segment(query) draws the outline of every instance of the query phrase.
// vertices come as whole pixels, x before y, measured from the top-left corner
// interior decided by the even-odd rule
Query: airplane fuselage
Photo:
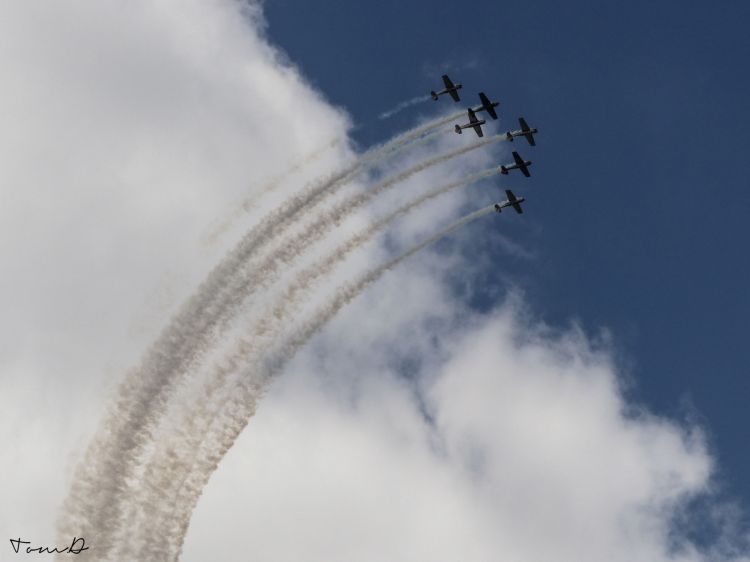
[[[452,92],[456,92],[463,87],[459,84],[452,88],[447,88],[437,92],[433,91],[431,92],[431,96],[433,100],[438,100],[439,96],[441,95],[448,94]]]
[[[501,166],[501,172],[502,174],[506,174],[511,170],[516,169],[520,169],[522,166],[516,163],[512,163],[514,164],[506,164]],[[531,165],[533,161],[524,161],[524,162],[523,166],[527,167]]]
[[[475,127],[480,126],[486,124],[486,120],[480,120],[474,123],[469,123],[464,125],[460,125],[456,124],[455,127],[456,132],[461,133],[461,130]]]
[[[538,133],[538,129],[533,128],[528,131],[519,130],[511,131],[507,131],[506,135],[509,141],[516,137],[524,136],[528,134],[534,134]]]
[[[481,125],[487,124],[485,120],[476,120],[478,121],[468,123],[464,125],[455,124],[454,129],[456,133],[461,134],[463,129],[473,128],[481,137],[482,135],[478,133],[481,131]]]
[[[473,109],[474,112],[486,111],[487,109],[488,108],[483,105]],[[491,108],[494,108],[500,105],[499,102],[493,102],[490,104]]]
[[[524,197],[518,197],[515,202],[512,202],[507,200],[504,201],[495,205],[496,212],[501,212],[501,209],[513,206],[514,203],[516,204],[520,204],[526,201]]]

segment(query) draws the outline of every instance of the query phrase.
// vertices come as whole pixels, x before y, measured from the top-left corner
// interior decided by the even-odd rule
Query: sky
[[[746,5],[682,3],[478,3],[472,7],[424,2],[322,3],[178,0],[4,4],[0,9],[1,118],[0,249],[5,272],[0,283],[0,428],[2,432],[0,534],[52,546],[74,535],[87,537],[95,560],[374,560],[745,561],[750,559],[747,515],[750,487],[743,407],[750,395],[740,320],[747,317],[746,220],[750,199],[739,180],[746,94]],[[537,147],[499,142],[459,155],[476,140],[471,132],[456,136],[446,115],[475,101],[479,90],[500,101],[500,121],[487,126],[487,135],[514,127],[520,114],[540,130]],[[410,251],[467,213],[497,202],[506,187],[527,198],[524,215],[489,213],[416,254]],[[383,120],[380,113],[439,87],[443,72],[464,84],[461,103],[426,100]],[[494,175],[465,187],[461,179],[506,161],[512,148],[534,161],[531,178]],[[353,168],[361,172],[339,185],[331,178]],[[456,189],[432,200],[433,190],[455,181]],[[320,205],[303,199],[323,185]],[[373,165],[360,171],[363,153]]]
[[[558,326],[577,319],[589,331],[610,330],[628,366],[634,399],[667,414],[701,416],[715,443],[728,489],[750,499],[750,453],[744,445],[750,435],[739,414],[750,400],[749,353],[743,328],[750,313],[750,268],[746,262],[750,200],[743,165],[747,146],[743,133],[750,125],[746,104],[750,83],[742,69],[750,54],[750,44],[743,30],[750,8],[745,2],[723,2],[720,9],[707,2],[574,2],[476,3],[469,12],[460,4],[421,1],[364,3],[332,2],[303,4],[286,0],[267,0],[268,34],[333,102],[344,106],[363,127],[353,135],[364,144],[387,137],[414,117],[406,111],[382,123],[374,116],[401,100],[438,87],[443,71],[465,86],[461,93],[474,104],[479,90],[500,101],[500,129],[517,128],[516,117],[523,116],[541,131],[536,149],[515,143],[521,154],[535,161],[530,181],[511,178],[528,199],[530,229],[523,233],[537,258],[530,263],[501,261],[491,282],[507,274],[524,290],[537,314]],[[493,252],[483,242],[487,231],[505,227],[487,222],[474,226],[481,253]],[[476,299],[477,307],[490,306],[492,297]],[[414,111],[429,111],[427,103]]]

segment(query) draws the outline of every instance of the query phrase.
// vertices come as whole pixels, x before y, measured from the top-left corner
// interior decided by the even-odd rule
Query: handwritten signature
[[[74,537],[71,545],[62,549],[45,547],[34,547],[28,546],[24,549],[27,554],[36,553],[42,554],[47,553],[57,553],[79,554],[90,547],[86,547],[84,538]],[[20,537],[17,539],[10,539],[12,547],[15,553],[20,553],[23,545],[31,545],[31,541],[23,541]]]

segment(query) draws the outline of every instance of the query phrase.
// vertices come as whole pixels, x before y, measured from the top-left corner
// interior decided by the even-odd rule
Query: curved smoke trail
[[[291,197],[279,208],[271,212],[244,236],[234,249],[215,267],[191,298],[185,303],[147,351],[139,366],[128,373],[86,453],[76,469],[69,493],[64,502],[58,530],[61,537],[86,535],[98,537],[97,557],[104,561],[113,547],[113,538],[121,522],[123,498],[127,497],[137,458],[142,452],[176,382],[204,352],[217,316],[215,310],[217,301],[225,296],[223,290],[226,284],[252,255],[262,249],[279,232],[291,226],[295,215],[307,212],[327,196],[345,185],[368,167],[450,120],[453,116],[447,116],[406,132],[385,144],[369,150],[347,167],[309,186],[300,193]]]
[[[204,243],[210,245],[215,243],[220,237],[224,235],[239,218],[257,207],[257,203],[263,196],[276,190],[294,175],[316,160],[329,150],[333,149],[343,141],[339,138],[335,138],[319,147],[288,168],[284,172],[269,180],[259,189],[250,196],[244,198],[240,203],[235,206],[233,211],[229,216],[214,223],[203,237]]]
[[[217,462],[217,451],[228,451],[239,430],[237,422],[227,425],[221,413],[239,408],[232,402],[237,392],[236,383],[227,389],[227,377],[248,360],[257,362],[277,343],[290,319],[295,317],[317,280],[327,275],[354,250],[360,247],[398,218],[431,200],[454,189],[474,183],[497,172],[492,168],[446,185],[423,195],[381,218],[339,246],[327,256],[305,269],[259,321],[253,324],[251,332],[237,343],[230,355],[224,358],[213,370],[195,403],[185,408],[174,430],[176,434],[167,447],[161,448],[144,473],[142,494],[136,499],[141,510],[150,514],[133,535],[140,538],[139,550],[123,553],[141,559],[176,559],[194,507]],[[483,210],[478,214],[474,212],[403,255],[403,259],[464,224],[487,213]],[[245,369],[243,378],[247,377],[256,392],[250,405],[251,417],[265,382],[257,386],[254,381],[255,371]],[[228,404],[215,399],[219,394]],[[227,427],[236,429],[227,434]]]
[[[264,195],[274,191],[293,174],[298,172],[325,152],[339,144],[342,139],[333,139],[332,141],[312,152],[299,162],[293,165],[282,174],[271,180],[250,197],[245,198],[230,217],[222,222],[209,233],[206,238],[207,243],[213,243],[220,235],[224,233],[235,220],[244,213],[249,211],[256,207],[256,202]],[[408,139],[399,140],[399,136],[384,147],[384,151],[372,154],[366,153],[360,158],[363,165],[358,174],[363,173],[379,163],[382,159],[406,146],[414,147],[432,140],[438,134],[445,131],[439,129],[439,127],[461,116],[464,112],[459,112],[447,116],[429,124],[429,128],[422,127],[410,134]],[[446,130],[453,132],[452,128]]]
[[[233,314],[237,311],[249,294],[254,293],[266,287],[273,281],[284,265],[289,265],[306,251],[312,244],[321,239],[346,217],[378,195],[423,170],[489,144],[505,140],[504,136],[499,135],[427,160],[412,167],[364,192],[358,193],[320,214],[317,219],[300,232],[285,241],[281,246],[276,248],[261,263],[253,263],[251,267],[246,267],[237,273],[225,290],[226,297],[214,311],[218,324],[226,328]],[[464,184],[462,180],[437,193],[433,197],[448,190]],[[207,350],[213,345],[214,339],[210,338],[202,343]],[[496,172],[492,169],[482,173],[478,179]],[[162,483],[162,489],[170,488],[168,483]],[[404,213],[417,205],[408,205]],[[424,197],[418,204],[422,203],[432,197]],[[132,522],[123,527],[131,529]],[[391,220],[400,214],[396,213]],[[137,517],[137,513],[130,516]]]
[[[205,468],[191,484],[199,493],[192,498],[192,504],[187,511],[187,517],[181,524],[178,549],[172,554],[172,560],[178,560],[189,524],[190,515],[198,500],[202,491],[221,460],[234,443],[255,412],[259,400],[267,389],[270,382],[303,345],[335,316],[339,310],[348,304],[364,290],[384,274],[418,252],[471,222],[495,211],[491,205],[463,217],[428,239],[412,247],[395,258],[366,273],[356,280],[340,287],[330,300],[308,319],[286,340],[280,345],[271,359],[258,359],[245,367],[229,402],[224,405],[219,419],[215,424],[220,428],[221,442],[217,448],[203,452],[203,464]]]
[[[378,117],[381,120],[385,120],[402,111],[417,104],[430,100],[432,96],[426,95],[421,95],[401,102],[396,105],[392,108],[381,113]],[[462,111],[459,115],[463,114]]]

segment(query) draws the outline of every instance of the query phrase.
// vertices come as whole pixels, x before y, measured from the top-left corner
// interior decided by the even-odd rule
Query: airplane
[[[538,128],[530,128],[523,117],[518,118],[521,129],[519,130],[506,132],[506,137],[508,141],[513,141],[513,137],[524,136],[528,142],[531,146],[535,146],[535,140],[533,135],[538,132]]]
[[[442,79],[446,88],[438,92],[431,91],[431,95],[432,99],[437,101],[439,96],[446,93],[450,94],[450,95],[455,102],[459,102],[460,100],[457,90],[462,88],[461,84],[454,84],[447,75],[443,75]]]
[[[523,160],[521,156],[517,152],[513,151],[512,154],[515,161],[515,164],[500,165],[500,174],[507,175],[510,170],[515,169],[520,169],[523,174],[527,177],[531,177],[528,168],[533,162]]]
[[[484,135],[480,125],[486,124],[486,121],[477,119],[476,115],[473,109],[468,108],[469,123],[462,125],[455,124],[455,132],[462,135],[462,130],[467,128],[472,127],[479,137],[483,137]]]
[[[491,102],[483,91],[479,93],[480,100],[483,104],[479,107],[474,109],[475,112],[486,111],[492,118],[494,120],[498,118],[497,114],[494,108],[498,106],[500,102]]]
[[[521,205],[526,199],[522,197],[517,198],[511,190],[505,190],[507,198],[507,200],[494,205],[496,212],[500,213],[502,209],[508,207],[512,206],[518,214],[522,214],[523,212]]]

